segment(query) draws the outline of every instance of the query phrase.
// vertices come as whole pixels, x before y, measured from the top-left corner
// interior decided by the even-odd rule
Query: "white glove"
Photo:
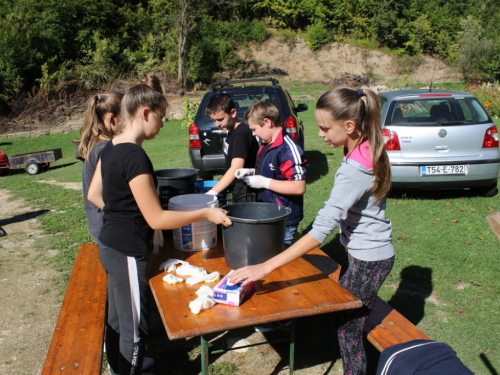
[[[210,195],[217,196],[219,193],[213,190],[210,190],[204,194]]]
[[[243,179],[246,184],[251,187],[257,189],[269,189],[270,183],[272,179],[259,175],[255,176],[245,176]]]
[[[255,169],[251,168],[238,168],[235,172],[235,177],[239,179],[241,179],[246,176],[251,176],[255,175]]]

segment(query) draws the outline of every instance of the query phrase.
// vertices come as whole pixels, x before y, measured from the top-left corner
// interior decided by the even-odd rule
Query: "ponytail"
[[[354,90],[346,88],[330,89],[320,97],[315,108],[329,112],[333,119],[342,121],[353,120],[356,124],[357,129],[361,131],[362,135],[359,140],[357,146],[368,140],[371,152],[373,168],[373,173],[375,180],[371,191],[374,195],[377,201],[385,197],[389,192],[391,181],[391,176],[390,163],[385,148],[380,116],[380,106],[378,97],[373,91],[365,89],[360,89]]]
[[[98,94],[94,95],[88,100],[85,114],[84,123],[81,129],[81,138],[77,153],[83,158],[88,160],[90,153],[97,143],[102,140],[109,140],[114,136],[113,132],[106,128],[104,121],[104,115],[107,113],[111,113],[115,116],[120,115],[120,102],[122,98],[122,94],[112,92],[104,94]]]

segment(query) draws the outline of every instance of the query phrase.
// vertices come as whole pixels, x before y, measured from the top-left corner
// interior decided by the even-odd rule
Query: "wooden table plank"
[[[189,303],[197,297],[195,293],[203,283],[190,286],[185,283],[170,285],[162,280],[165,271],[150,279],[150,285],[169,338],[178,339],[276,321],[348,309],[360,308],[362,304],[355,296],[348,292],[304,259],[300,258],[290,264],[275,271],[270,275],[256,283],[253,293],[239,307],[217,304],[213,308],[203,311],[198,315],[192,314],[188,307]],[[163,250],[153,261],[155,269],[162,262],[170,258],[186,260],[192,265],[205,268],[208,272],[218,271],[224,277],[231,269],[225,264],[222,243],[210,250],[191,252],[180,251],[172,248],[171,243],[167,240]],[[214,287],[216,283],[212,283],[208,286]]]

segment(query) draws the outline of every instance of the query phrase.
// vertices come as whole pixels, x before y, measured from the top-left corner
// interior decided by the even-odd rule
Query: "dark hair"
[[[270,119],[274,126],[281,127],[281,122],[279,110],[274,105],[270,103],[265,101],[260,100],[252,103],[245,114],[245,120],[247,123],[250,119],[254,123],[259,124],[261,127],[265,118]]]
[[[353,120],[362,134],[358,142],[358,146],[363,142],[369,140],[373,166],[373,173],[375,180],[371,191],[375,196],[378,201],[386,196],[390,188],[391,176],[390,163],[385,148],[380,116],[380,106],[378,97],[373,91],[365,89],[354,90],[346,88],[336,88],[328,91],[321,96],[316,105],[316,110],[323,110],[329,113],[332,119],[337,120]]]
[[[235,105],[233,100],[232,100],[231,96],[225,93],[220,93],[214,95],[209,101],[206,107],[205,112],[209,115],[214,114],[220,111],[222,111],[229,114],[233,108],[235,110]]]
[[[97,94],[93,95],[88,101],[83,125],[81,129],[81,139],[78,148],[78,154],[83,158],[88,160],[88,156],[97,143],[101,140],[110,140],[114,135],[112,131],[106,128],[104,121],[104,115],[107,113],[111,113],[115,116],[119,116],[120,112],[120,104],[123,94],[114,92],[108,92],[110,93]]]
[[[147,71],[140,79],[141,83],[143,83],[149,86],[154,90],[164,94],[165,92],[164,86],[158,76],[152,71]]]
[[[122,121],[120,122],[121,126],[129,120],[129,118],[133,117],[137,110],[142,107],[147,107],[154,111],[166,108],[168,104],[164,94],[153,89],[149,86],[145,84],[138,84],[128,89],[122,100],[122,109],[121,111]]]

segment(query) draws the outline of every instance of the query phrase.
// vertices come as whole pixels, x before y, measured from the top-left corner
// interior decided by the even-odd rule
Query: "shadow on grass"
[[[20,222],[32,219],[49,212],[49,210],[39,210],[37,211],[29,212],[6,219],[4,219],[0,220],[0,226],[2,226]]]
[[[425,314],[425,299],[432,294],[432,269],[413,265],[403,268],[401,271],[400,278],[401,280],[395,294],[389,299],[388,304],[390,305],[416,326],[421,321]]]
[[[461,198],[484,197],[487,190],[491,190],[491,186],[489,189],[485,188],[458,189],[440,190],[432,190],[410,189],[399,189],[391,190],[389,194],[389,198],[398,199],[406,199],[429,200],[457,199]]]
[[[491,363],[484,353],[481,353],[480,355],[480,359],[481,359],[485,366],[489,371],[491,375],[499,375],[499,374],[496,370],[491,364]]]
[[[9,175],[15,175],[27,173],[26,172],[24,168],[25,167],[11,167],[9,171]],[[66,167],[71,166],[77,163],[78,162],[70,162],[72,163],[68,163],[55,166],[50,166],[48,171]],[[42,171],[38,174],[42,174],[47,172]],[[4,178],[6,177],[8,176],[4,176]]]
[[[325,154],[319,151],[315,150],[306,151],[305,155],[307,162],[307,184],[311,184],[318,180],[322,177],[328,173],[328,165],[327,158]]]

